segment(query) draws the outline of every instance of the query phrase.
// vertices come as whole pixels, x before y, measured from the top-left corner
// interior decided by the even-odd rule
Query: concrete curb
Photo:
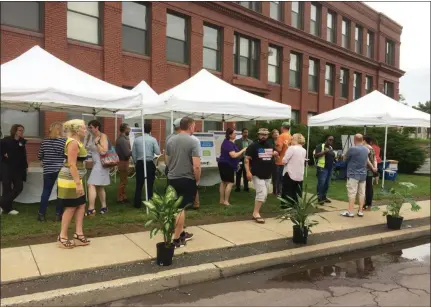
[[[213,280],[287,263],[309,260],[314,258],[334,255],[396,242],[406,241],[423,237],[430,237],[431,227],[428,225],[420,227],[372,235],[320,244],[282,251],[224,261],[181,268],[155,273],[80,286],[2,299],[0,305],[13,307],[24,306],[90,306],[109,302],[135,296],[143,295],[181,286]]]

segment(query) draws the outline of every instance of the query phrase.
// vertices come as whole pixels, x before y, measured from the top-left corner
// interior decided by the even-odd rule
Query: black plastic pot
[[[173,257],[174,253],[175,247],[172,243],[168,248],[164,242],[161,242],[156,244],[157,250],[157,264],[160,266],[171,266]]]
[[[309,228],[305,227],[301,230],[300,226],[296,225],[294,225],[293,228],[293,242],[297,244],[307,244],[308,233],[308,229]]]
[[[397,230],[401,229],[401,226],[403,221],[403,217],[394,217],[390,215],[388,215],[386,216],[387,220],[387,226],[388,228],[393,230]]]

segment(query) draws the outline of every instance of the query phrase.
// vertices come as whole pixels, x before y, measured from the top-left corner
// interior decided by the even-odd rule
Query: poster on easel
[[[221,146],[225,138],[226,131],[209,131],[209,133],[212,133],[214,137],[215,149],[216,158],[218,159],[220,156]]]
[[[130,141],[131,148],[133,148],[133,144],[135,139],[140,136],[142,136],[142,128],[136,127],[130,127],[129,141]]]
[[[346,153],[347,153],[348,149],[352,147],[354,144],[354,135],[343,135],[341,136],[342,146],[342,153],[344,157]]]
[[[217,167],[217,164],[215,148],[214,136],[213,133],[195,133],[194,136],[199,139],[200,143],[200,148],[201,166],[202,168]]]

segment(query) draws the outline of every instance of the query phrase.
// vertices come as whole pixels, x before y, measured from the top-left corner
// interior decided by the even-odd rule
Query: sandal
[[[100,214],[104,214],[107,213],[108,209],[107,207],[103,207],[105,208],[101,208],[100,213]]]
[[[74,241],[76,246],[85,246],[90,244],[90,240],[89,240],[83,235],[77,235],[75,232],[74,237]]]
[[[89,208],[85,214],[85,216],[94,216],[96,215],[96,211],[95,209],[91,209],[91,211]]]
[[[253,220],[260,224],[264,224],[265,222],[265,220],[261,217],[253,217]]]
[[[71,249],[76,246],[70,241],[70,240],[66,238],[61,238],[59,235],[57,240],[59,244],[60,249],[61,248],[67,249]]]

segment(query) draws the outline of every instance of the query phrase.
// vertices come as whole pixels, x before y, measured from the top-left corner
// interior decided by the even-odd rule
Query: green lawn
[[[50,242],[54,241],[60,230],[60,224],[53,222],[55,211],[55,204],[49,205],[47,216],[49,222],[41,223],[36,220],[38,209],[38,204],[16,204],[16,208],[21,212],[18,216],[1,215],[1,243],[3,248],[7,247]],[[201,204],[201,209],[197,211],[187,211],[187,226],[250,219],[254,202],[254,190],[249,193],[242,192],[238,193],[232,192],[231,201],[232,207],[225,207],[218,204],[218,186],[199,189]],[[116,204],[116,185],[113,184],[107,188],[108,207],[109,213],[85,219],[84,224],[86,234],[91,237],[134,232],[145,230],[143,226],[146,220],[145,209],[136,209],[129,205]],[[423,199],[429,198],[430,177],[426,176],[406,175],[399,175],[398,181],[410,181],[419,186],[413,191],[416,198]],[[341,181],[333,181],[330,187],[328,196],[334,199],[347,201],[345,182]],[[267,217],[274,216],[278,213],[279,202],[272,194],[262,209],[262,216]],[[315,169],[311,167],[305,182],[309,192],[314,193],[316,189],[316,182]],[[135,180],[131,179],[129,183],[128,190],[129,200],[133,199]],[[156,191],[164,191],[166,180],[161,180],[156,183]],[[96,208],[101,207],[97,203]]]

